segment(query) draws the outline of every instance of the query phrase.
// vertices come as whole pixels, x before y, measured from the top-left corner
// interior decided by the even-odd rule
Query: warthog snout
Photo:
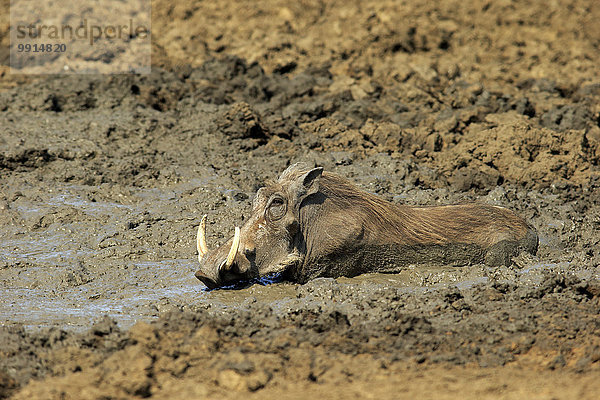
[[[232,238],[218,248],[210,250],[206,243],[206,216],[202,217],[197,236],[198,259],[201,265],[195,276],[211,289],[237,281],[282,272],[285,278],[299,283],[317,277],[353,276],[368,272],[398,272],[410,264],[443,264],[460,265],[479,263],[494,265],[511,263],[513,256],[523,250],[536,254],[538,243],[537,234],[524,220],[506,208],[479,203],[426,207],[415,207],[393,204],[362,190],[341,176],[299,163],[287,168],[276,181],[258,190],[253,201],[252,214],[241,228],[236,227]]]
[[[215,274],[209,275],[201,270],[198,270],[195,275],[199,279],[209,288],[214,288],[219,286],[224,281],[223,276],[232,275],[235,269],[240,270],[236,263],[240,242],[240,228],[235,226],[234,237],[230,240],[231,244],[226,256],[218,263],[218,267]],[[200,263],[203,263],[203,259],[209,252],[209,251],[206,241],[206,227],[207,215],[204,215],[201,220],[197,234],[197,243],[198,259]],[[222,250],[220,253],[218,250],[214,253],[214,257],[218,257],[222,255]]]

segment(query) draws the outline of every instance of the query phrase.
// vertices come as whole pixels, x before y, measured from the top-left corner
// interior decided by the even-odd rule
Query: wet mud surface
[[[594,2],[519,3],[447,2],[444,6],[389,2],[311,2],[293,7],[280,2],[157,3],[153,4],[154,71],[149,75],[15,77],[0,69],[0,398],[304,398],[312,394],[325,398],[414,398],[426,394],[440,398],[597,398],[600,394],[600,167],[600,34]],[[248,216],[255,190],[297,160],[320,165],[395,203],[430,205],[475,201],[508,207],[526,218],[541,236],[538,254],[517,256],[510,267],[411,266],[399,274],[368,274],[353,278],[317,279],[302,285],[267,278],[237,289],[207,291],[193,275],[196,269],[195,234],[201,215],[209,214],[208,246],[221,245]],[[8,40],[4,25],[0,27],[0,43]]]

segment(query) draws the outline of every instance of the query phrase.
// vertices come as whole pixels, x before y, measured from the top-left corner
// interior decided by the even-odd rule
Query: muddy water
[[[178,190],[185,190],[203,184],[199,179],[173,191],[151,190],[136,191],[134,203],[125,204],[87,199],[85,188],[78,186],[66,186],[33,201],[17,201],[11,209],[24,223],[39,226],[47,215],[70,219],[68,223],[51,221],[45,230],[35,229],[27,234],[21,233],[5,238],[0,247],[0,260],[17,268],[3,269],[2,278],[4,284],[0,290],[0,294],[5,301],[0,307],[0,317],[4,323],[18,323],[32,329],[63,325],[67,329],[81,330],[103,314],[116,318],[123,327],[128,327],[139,320],[149,320],[170,307],[172,302],[190,302],[199,295],[198,282],[193,276],[195,266],[192,259],[167,259],[147,261],[147,254],[139,260],[117,261],[114,266],[97,274],[98,260],[103,259],[108,251],[119,252],[119,240],[115,238],[133,216],[143,218],[158,203],[172,201]]]
[[[128,328],[136,322],[151,320],[161,312],[173,307],[171,303],[189,303],[198,297],[198,284],[192,276],[193,266],[188,260],[166,260],[160,263],[146,262],[126,264],[123,268],[129,272],[117,285],[100,281],[93,283],[85,282],[85,277],[78,276],[69,268],[54,267],[50,272],[46,267],[29,268],[24,279],[20,276],[19,285],[6,284],[0,292],[5,301],[0,309],[0,318],[3,323],[20,324],[31,330],[55,326],[60,326],[66,329],[81,331],[103,315],[114,318],[122,328]],[[59,289],[61,293],[57,296],[56,289],[47,289],[45,283],[53,279],[52,275],[59,275],[66,286],[76,285]]]
[[[209,291],[192,276],[198,266],[194,259],[167,259],[159,261],[128,261],[116,266],[118,272],[107,270],[97,279],[85,266],[87,260],[102,257],[97,250],[85,249],[74,240],[72,233],[78,226],[63,227],[64,232],[3,241],[0,253],[1,258],[22,268],[3,270],[2,277],[4,284],[0,291],[0,295],[4,300],[0,308],[0,320],[5,324],[21,324],[30,330],[57,326],[74,331],[82,331],[102,315],[112,317],[123,330],[138,322],[156,320],[161,313],[189,309],[239,309],[256,302],[267,305],[275,311],[284,308],[289,301],[296,298],[297,285],[281,281],[278,277],[268,277],[219,290]],[[598,270],[574,271],[569,262],[553,263],[537,262],[521,268],[492,268],[482,265],[459,267],[410,266],[398,274],[367,274],[357,277],[335,279],[341,286],[356,287],[373,292],[381,288],[393,288],[405,293],[419,293],[451,287],[466,289],[489,282],[491,274],[496,280],[500,277],[510,285],[535,285],[541,282],[546,270],[575,272],[581,279],[599,279]],[[46,206],[73,206],[90,215],[117,215],[120,211],[135,212],[134,207],[104,202],[85,201],[75,195],[57,195]],[[143,192],[140,197],[152,204],[172,198],[171,194],[156,190]],[[43,213],[45,209],[21,206],[17,210],[26,218]]]

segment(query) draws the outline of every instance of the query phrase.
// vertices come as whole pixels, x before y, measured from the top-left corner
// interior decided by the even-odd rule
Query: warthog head
[[[195,275],[209,288],[215,288],[232,282],[280,272],[298,264],[303,260],[305,245],[300,227],[301,211],[306,201],[319,191],[319,182],[323,171],[322,167],[310,169],[301,164],[295,164],[282,173],[277,181],[258,190],[253,201],[252,215],[241,228],[236,227],[234,237],[215,250],[209,251],[205,240],[206,216],[203,217],[198,230],[197,242],[198,256],[201,266]]]

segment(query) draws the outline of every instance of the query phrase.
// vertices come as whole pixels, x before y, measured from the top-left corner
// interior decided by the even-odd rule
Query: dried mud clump
[[[148,397],[225,396],[229,393],[261,392],[266,395],[283,389],[315,383],[367,382],[379,375],[393,375],[398,364],[433,366],[441,363],[452,365],[475,365],[491,368],[509,364],[526,366],[533,362],[549,371],[570,366],[579,371],[599,371],[600,345],[595,334],[598,328],[592,310],[598,307],[598,284],[554,273],[547,273],[539,285],[482,285],[464,290],[453,288],[419,297],[391,288],[367,288],[354,284],[341,284],[331,279],[318,279],[296,289],[297,297],[279,310],[257,303],[247,303],[239,309],[214,309],[197,312],[171,313],[152,324],[138,323],[126,333],[119,332],[107,318],[83,335],[61,333],[38,358],[43,365],[53,365],[44,382],[32,382],[18,393],[15,398],[54,398],[63,392],[74,398],[123,397]],[[568,343],[564,341],[565,335],[573,337]]]
[[[269,136],[270,136],[256,112],[245,102],[233,104],[230,108],[221,115],[217,123],[217,128],[230,139],[242,139],[244,148],[250,149],[255,148],[266,143]]]

